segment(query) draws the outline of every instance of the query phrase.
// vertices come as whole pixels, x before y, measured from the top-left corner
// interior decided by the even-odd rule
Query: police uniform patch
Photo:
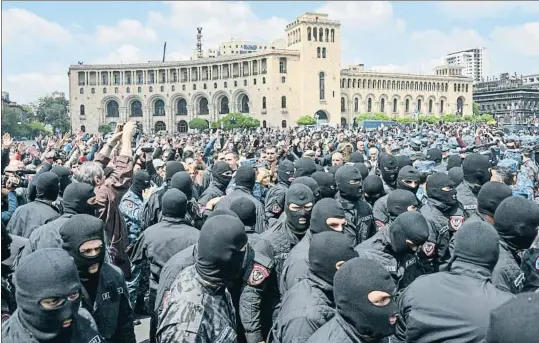
[[[464,222],[464,217],[460,216],[450,216],[449,223],[452,230],[453,231],[458,231]]]
[[[423,251],[427,257],[431,257],[434,255],[435,249],[435,244],[431,242],[425,242],[422,246]]]
[[[257,286],[261,284],[269,275],[270,274],[267,268],[259,264],[254,264],[250,275],[248,280],[248,284],[252,286]]]
[[[91,339],[88,343],[100,343],[102,342],[101,338],[97,335]]]
[[[134,208],[135,207],[133,202],[131,201],[125,201],[125,207],[126,205],[127,209],[131,209],[130,210]]]
[[[278,204],[274,204],[271,209],[271,212],[274,213],[280,213],[282,212],[281,208]]]
[[[377,226],[378,230],[383,229],[385,228],[385,224],[382,222],[378,220],[375,221],[375,222]]]

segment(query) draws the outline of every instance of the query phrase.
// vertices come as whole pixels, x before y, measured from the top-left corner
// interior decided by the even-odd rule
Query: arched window
[[[461,84],[458,84],[457,88],[459,93],[461,90]]]
[[[457,85],[455,82],[454,87],[454,92],[458,91],[457,90]]]
[[[120,92],[119,91],[118,87],[115,87],[115,92],[116,94]]]
[[[160,92],[164,92],[164,86],[160,86]]]
[[[84,94],[84,89],[81,87],[79,91],[80,94]]]
[[[131,113],[130,114],[131,117],[142,117],[143,115],[142,109],[142,105],[140,101],[139,100],[135,100],[131,102],[130,109]]]
[[[283,96],[281,98],[281,108],[285,109],[286,107],[287,109],[286,104],[286,98],[287,97]]]
[[[153,86],[149,86],[149,92],[153,92]]]
[[[107,107],[107,117],[119,117],[119,107],[118,103],[114,100],[110,100],[107,104],[106,109]]]
[[[326,58],[326,48],[324,48],[326,47],[322,48],[322,58]]]
[[[164,122],[160,121],[159,121],[155,123],[155,132],[166,131],[166,124]]]
[[[172,85],[171,87],[171,91],[173,91],[174,93],[175,89],[175,85]]]
[[[282,84],[283,83],[287,82],[286,81],[286,77],[285,76],[281,77]]]
[[[220,99],[220,107],[219,114],[227,114],[230,112],[229,109],[229,102],[228,97],[225,96]]]
[[[363,80],[362,88],[365,88],[366,86],[366,80]]]
[[[321,56],[321,48],[319,47],[317,47],[317,58],[320,58]]]
[[[142,91],[141,87],[138,87],[137,90],[138,93],[141,93]]]
[[[205,115],[209,114],[208,101],[205,97],[202,97],[199,101],[199,114],[201,115]]]
[[[444,100],[441,100],[440,103],[440,114],[443,114],[444,112]]]
[[[311,28],[309,27],[308,26],[307,31],[308,41],[311,41]]]
[[[177,115],[187,115],[188,113],[187,108],[187,104],[186,100],[182,98],[177,101]]]
[[[344,88],[345,84],[345,79],[342,79],[341,82],[341,88]]]
[[[331,42],[334,42],[335,37],[335,33],[334,29],[331,29]]]
[[[286,128],[287,127],[287,123],[286,120],[282,120],[282,128]]]
[[[368,80],[368,87],[366,87],[370,89],[371,87],[371,80]]]
[[[372,100],[370,97],[368,100],[367,112],[370,112],[368,113],[372,112]]]
[[[351,79],[348,79],[347,82],[347,88],[351,88]]]
[[[182,91],[185,91],[186,89],[186,85],[184,85],[186,84],[182,85]]]
[[[214,83],[214,89],[218,88],[217,87],[217,83]]]
[[[380,102],[380,112],[385,113],[385,100],[383,97]]]
[[[253,79],[253,85],[256,85],[257,83],[257,79],[255,79],[257,78]]]
[[[418,99],[417,102],[417,110],[420,114],[422,111],[422,103],[420,99]]]
[[[468,92],[468,84],[466,84],[465,88],[465,92]]]
[[[320,72],[319,75],[319,99],[321,100],[325,100],[325,74],[324,72]]]
[[[130,87],[127,87],[126,89],[126,93],[130,93]]]
[[[262,109],[266,109],[266,97],[263,97],[262,100]]]
[[[95,88],[91,88],[91,94],[95,94]]]
[[[227,88],[227,83],[225,80],[224,84],[224,88]]]
[[[380,89],[381,87],[381,82],[382,81],[378,80],[377,85],[377,89]]]
[[[457,113],[461,115],[462,115],[463,111],[463,108],[464,102],[462,97],[459,97],[457,100]]]
[[[325,31],[325,41],[328,42],[329,40],[329,29],[326,28]]]
[[[165,114],[165,105],[163,100],[159,99],[157,99],[154,104],[154,116],[164,116]]]
[[[393,102],[393,113],[396,113],[397,111],[397,99],[394,99]]]
[[[343,97],[341,97],[341,112],[345,112],[346,108],[345,110],[345,98]]]
[[[264,76],[262,79],[262,83],[265,84],[266,84],[266,80]]]
[[[107,89],[105,86],[102,91],[103,91],[103,94],[106,94],[107,93]]]
[[[81,116],[85,115],[85,107],[84,105],[80,105],[80,114]]]
[[[405,102],[405,112],[407,113],[411,112],[409,110],[409,104],[410,106],[409,99],[406,99]]]
[[[323,28],[319,28],[319,42],[323,42],[323,33],[324,29]]]
[[[356,88],[356,79],[353,79],[352,84],[352,88]]]
[[[357,112],[355,113],[359,112],[359,99],[356,97],[354,100],[354,112]]]
[[[433,101],[432,99],[429,100],[428,111],[430,113],[432,113]]]
[[[382,89],[386,89],[386,82],[385,79],[382,83]]]
[[[316,41],[317,41],[318,37],[317,33],[317,29],[315,26],[313,29],[313,40]]]
[[[242,99],[241,100],[241,113],[248,113],[250,112],[249,103],[249,99],[247,95],[243,95]]]
[[[244,86],[247,86],[247,80],[244,80]]]

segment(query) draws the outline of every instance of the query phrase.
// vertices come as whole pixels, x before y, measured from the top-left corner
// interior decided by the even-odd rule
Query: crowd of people
[[[454,342],[531,343],[539,341],[539,127],[532,125],[511,133],[490,125],[464,124],[406,124],[369,130],[328,126],[226,131],[213,130],[184,134],[144,134],[134,122],[127,122],[108,135],[79,132],[62,136],[39,136],[33,145],[14,142],[7,132],[2,139],[2,342],[135,343],[140,316],[150,316],[149,342],[238,343]]]

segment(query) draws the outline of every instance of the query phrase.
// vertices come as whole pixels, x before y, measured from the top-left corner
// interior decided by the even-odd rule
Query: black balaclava
[[[292,184],[286,193],[285,200],[285,205],[286,221],[291,230],[295,233],[300,235],[304,234],[309,227],[310,226],[311,210],[302,209],[296,212],[290,211],[290,204],[295,204],[303,208],[307,204],[311,203],[313,206],[315,201],[313,193],[310,188],[303,184]],[[298,221],[302,218],[306,219],[306,223],[301,223]]]
[[[230,210],[235,213],[246,227],[251,227],[255,226],[257,218],[256,207],[253,201],[246,197],[240,197],[233,201],[230,207]]]
[[[352,166],[344,165],[340,168],[339,168],[335,176],[337,187],[342,198],[352,201],[357,201],[363,197],[363,184],[361,175],[357,169]]]
[[[406,190],[398,189],[389,194],[387,200],[387,207],[390,217],[395,218],[403,213],[408,211],[408,206],[418,206],[418,200],[414,193]]]
[[[1,226],[1,260],[4,261],[10,257],[11,253],[10,246],[12,242],[12,239],[8,232],[6,227],[2,221]],[[2,268],[6,268],[4,265]]]
[[[225,188],[227,187],[230,182],[232,178],[232,171],[230,167],[226,162],[222,161],[218,161],[216,162],[215,162],[212,168],[212,178],[218,183]]]
[[[254,169],[250,166],[249,166],[243,165],[245,166],[240,166],[237,170],[235,176],[236,186],[244,187],[250,190],[252,190],[255,184],[256,180],[256,174]]]
[[[454,167],[461,167],[462,165],[462,160],[460,156],[458,155],[450,155],[447,160],[447,171]]]
[[[278,181],[283,183],[289,186],[294,179],[294,169],[295,171],[294,163],[289,160],[285,159],[279,163],[278,169],[277,171]]]
[[[84,214],[95,215],[96,213],[97,206],[89,203],[89,200],[95,198],[94,187],[89,184],[85,183],[72,183],[66,187],[63,197],[63,201],[64,213],[75,214]]]
[[[400,155],[396,156],[398,164],[399,170],[406,166],[412,166],[413,164],[413,163],[410,157],[406,155]]]
[[[334,199],[325,198],[316,203],[312,210],[310,225],[310,230],[313,234],[317,234],[326,231],[333,231],[327,224],[327,218],[339,218],[346,219],[345,215],[344,210],[340,202]]]
[[[309,177],[317,170],[315,162],[312,159],[308,158],[300,158],[299,160],[295,161],[294,165],[295,167],[295,172],[294,177],[297,178],[303,176],[309,176]]]
[[[315,202],[319,200],[320,198],[320,188],[318,184],[312,177],[303,176],[297,178],[293,181],[291,185],[298,184],[303,184],[310,188],[315,198]]]
[[[171,180],[173,176],[177,173],[181,171],[185,171],[185,168],[181,162],[177,161],[167,161],[165,165],[166,170],[165,175],[166,173],[165,180],[167,181]]]
[[[356,151],[356,152],[351,153],[349,158],[349,162],[354,163],[363,163],[364,161],[364,157],[362,153]]]
[[[246,246],[248,240],[245,231],[244,225],[238,217],[227,215],[219,215],[208,219],[202,227],[198,241],[198,256],[195,267],[201,278],[208,282],[216,284],[230,284],[240,277],[244,259],[245,252],[240,251]]]
[[[144,171],[138,171],[133,175],[133,179],[132,184],[130,188],[130,190],[142,200],[143,191],[150,187],[150,177],[148,173]]]
[[[318,172],[313,173],[311,177],[315,180],[319,187],[320,194],[320,198],[334,198],[337,191],[336,186],[335,179],[333,174],[321,171],[316,171]]]
[[[377,306],[369,301],[368,294],[373,291],[381,291],[392,295],[396,289],[395,283],[390,275],[381,264],[373,260],[358,258],[353,258],[345,263],[337,272],[334,279],[334,295],[337,313],[348,323],[355,329],[360,336],[376,339],[391,336],[395,330],[396,315],[398,312],[398,307],[393,297],[387,306]]]
[[[363,184],[363,188],[365,195],[366,201],[373,205],[377,200],[386,195],[384,188],[382,179],[376,175],[369,175],[364,179]]]
[[[523,250],[529,248],[537,235],[539,224],[539,206],[532,201],[519,196],[512,196],[502,201],[497,208],[494,217],[494,225],[497,230],[500,237],[514,250]]]
[[[193,195],[192,193],[193,189],[192,187],[193,183],[191,178],[189,174],[184,171],[182,171],[175,174],[174,175],[170,181],[170,188],[174,188],[178,190],[182,191],[187,198],[187,200],[191,200]]]
[[[180,190],[175,188],[171,188],[165,192],[162,198],[162,215],[168,217],[181,219],[185,218],[187,211],[187,206],[188,200],[186,195]]]
[[[408,211],[410,212],[405,212],[398,216],[394,222],[389,227],[389,234],[391,247],[396,254],[401,255],[415,253],[406,243],[406,240],[409,240],[416,245],[419,246],[426,242],[429,236],[429,229],[428,224],[425,218],[421,213],[414,211]]]
[[[52,249],[46,248],[37,250],[23,259],[14,274],[15,295],[18,307],[20,321],[36,340],[41,342],[53,340],[69,329],[62,328],[63,322],[74,317],[78,313],[80,305],[80,297],[73,301],[66,298],[82,290],[75,263],[66,251],[57,248]],[[39,304],[41,300],[55,297],[65,298],[65,303],[53,309],[46,309]]]
[[[71,183],[70,174],[70,170],[67,168],[63,166],[56,166],[51,169],[51,172],[57,175],[59,179],[60,185],[59,191],[59,195],[63,195],[65,188]]]
[[[329,167],[328,172],[334,175],[336,175],[336,174],[338,170],[342,165],[337,165]]]
[[[482,185],[490,180],[490,174],[489,169],[491,166],[488,156],[477,154],[469,154],[464,160],[462,164],[464,179],[473,186],[472,191],[476,194],[478,193]]]
[[[448,171],[448,175],[453,182],[454,182],[455,186],[456,187],[461,184],[464,178],[463,176],[463,172],[462,167],[453,167]]]
[[[481,266],[492,271],[497,263],[499,256],[499,237],[493,226],[483,221],[466,221],[455,234],[454,250],[453,254],[452,261],[461,261],[475,265]]]
[[[222,209],[216,209],[212,211],[209,213],[207,218],[210,219],[208,218],[214,217],[220,215],[227,215],[240,218],[239,217],[236,213],[229,209],[225,209],[221,208]]]
[[[363,180],[369,175],[369,171],[367,166],[363,163],[355,163],[353,166],[359,171],[361,175]]]
[[[415,167],[411,166],[405,166],[399,170],[396,187],[397,189],[406,190],[416,194],[419,187],[419,182],[421,178],[421,174]],[[410,186],[403,182],[403,180],[412,181],[416,181],[418,185],[414,188],[410,187]]]
[[[502,183],[498,182],[493,182],[489,181],[482,186],[478,194],[477,201],[477,208],[480,213],[493,217],[496,210],[500,203],[505,199],[512,196],[512,191],[510,187]]]
[[[86,279],[92,277],[98,277],[99,271],[93,275],[89,273],[89,267],[97,263],[101,266],[104,261],[106,247],[104,243],[104,223],[101,219],[85,214],[78,214],[67,220],[61,227],[59,232],[63,242],[62,246],[74,260],[81,278]],[[79,249],[82,244],[92,240],[101,240],[103,244],[98,255],[91,257],[85,256],[80,253]]]
[[[396,158],[392,155],[388,154],[383,154],[379,161],[379,166],[382,178],[387,184],[391,186],[395,186],[399,169],[398,168],[398,162]]]
[[[448,206],[454,206],[457,202],[456,193],[456,189],[454,188],[454,184],[447,174],[443,173],[435,173],[428,177],[427,181],[426,186],[428,197],[439,201],[444,204]],[[447,191],[441,190],[446,187],[450,187],[453,189],[451,191]]]
[[[442,159],[442,152],[440,149],[436,148],[430,148],[432,149],[428,149],[427,152],[426,158],[428,161],[432,161],[436,163],[437,164],[441,163]]]
[[[311,240],[308,253],[309,259],[309,268],[312,273],[332,286],[334,277],[337,271],[337,263],[343,261],[345,262],[358,256],[351,242],[346,235],[335,232],[323,232],[313,236]]]
[[[53,201],[57,199],[59,192],[59,180],[58,176],[54,173],[50,172],[43,172],[38,178],[36,185],[36,197],[37,199]]]
[[[539,293],[532,293],[528,292],[517,295],[514,299],[508,301],[499,307],[490,312],[490,323],[486,335],[486,342],[493,343],[536,342],[539,335],[539,325],[537,325],[537,318],[539,318]]]

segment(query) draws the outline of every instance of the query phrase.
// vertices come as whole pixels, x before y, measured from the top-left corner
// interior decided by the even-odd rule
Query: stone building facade
[[[305,13],[285,27],[285,48],[264,50],[246,54],[228,55],[185,61],[108,65],[73,65],[69,67],[70,109],[73,130],[84,126],[88,132],[95,132],[100,125],[135,120],[141,121],[145,132],[187,132],[190,119],[199,117],[211,122],[228,113],[241,112],[259,119],[263,127],[284,127],[295,126],[296,119],[303,115],[316,116],[321,123],[347,124],[358,114],[368,112],[383,112],[389,115],[400,116],[413,115],[416,110],[423,114],[456,113],[472,114],[472,80],[459,75],[441,75],[419,75],[369,72],[358,66],[340,70],[340,23],[321,13]]]

